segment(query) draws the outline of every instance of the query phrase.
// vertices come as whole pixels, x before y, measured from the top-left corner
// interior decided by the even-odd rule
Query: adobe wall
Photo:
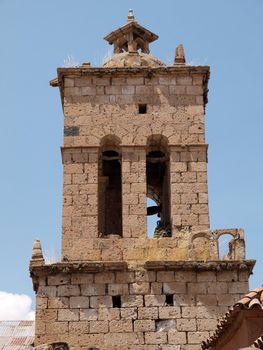
[[[74,350],[82,349],[97,348],[101,350],[122,349],[152,350],[163,349],[195,350],[200,349],[200,344],[216,327],[219,318],[248,290],[248,270],[240,270],[237,266],[228,271],[198,271],[197,267],[187,270],[183,268],[175,270],[146,270],[142,267],[121,271],[110,271],[94,273],[71,272],[64,267],[64,273],[40,273],[38,279],[35,345],[60,341],[67,342]],[[113,307],[113,298],[116,294],[121,296],[121,307]],[[172,304],[167,305],[166,294],[172,295]]]

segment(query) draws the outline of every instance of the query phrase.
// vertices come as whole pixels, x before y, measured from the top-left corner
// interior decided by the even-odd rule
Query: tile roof
[[[20,350],[28,348],[33,344],[35,332],[35,321],[0,321],[0,350]]]
[[[263,333],[258,339],[254,341],[253,346],[258,349],[263,349]]]
[[[237,315],[238,311],[248,309],[253,309],[257,308],[258,309],[263,310],[263,285],[256,288],[248,293],[241,299],[236,303],[229,310],[218,323],[217,328],[213,335],[205,341],[202,342],[202,349],[208,349],[212,346],[216,344],[220,337],[224,334],[227,329],[231,324],[233,320]],[[254,346],[260,349],[263,349],[263,334],[260,341],[260,337],[255,341]],[[257,340],[262,347],[257,346],[256,344]]]

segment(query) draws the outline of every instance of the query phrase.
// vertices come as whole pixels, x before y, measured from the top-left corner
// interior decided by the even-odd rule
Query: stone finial
[[[175,55],[174,64],[177,65],[181,65],[185,64],[185,59],[184,48],[182,44],[181,44],[177,46],[175,50]]]
[[[43,265],[45,262],[42,251],[40,240],[35,240],[33,245],[31,261],[30,262],[30,266],[31,264],[38,265]]]
[[[134,14],[132,9],[129,9],[128,16],[127,15],[128,22],[136,21],[135,20]]]

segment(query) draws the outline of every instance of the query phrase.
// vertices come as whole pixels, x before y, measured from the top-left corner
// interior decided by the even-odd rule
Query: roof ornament
[[[175,50],[175,54],[174,65],[185,65],[185,57],[184,48],[182,44],[181,44],[177,46]]]
[[[135,20],[134,14],[132,9],[129,9],[127,18],[128,20],[128,22],[136,21]]]
[[[158,39],[158,36],[147,29],[143,27],[135,21],[133,10],[130,9],[128,13],[128,20],[126,24],[119,28],[106,35],[104,39],[109,42],[109,44],[114,46],[114,54],[118,54],[127,52],[130,54],[136,54],[138,53],[149,54],[150,50],[149,49],[149,44],[154,41]]]
[[[30,260],[30,265],[43,265],[45,262],[42,251],[40,240],[36,239],[38,240],[35,240],[33,245],[31,261]]]

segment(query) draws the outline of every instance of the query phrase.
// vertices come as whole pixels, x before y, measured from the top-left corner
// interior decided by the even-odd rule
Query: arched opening
[[[151,205],[147,204],[147,217],[155,216],[155,217],[156,225],[154,229],[153,237],[157,238],[160,237],[171,237],[172,233],[171,231],[170,212],[170,201],[169,178],[169,162],[168,143],[166,138],[160,135],[153,135],[148,138],[147,147],[146,166],[147,198],[152,199]],[[149,224],[148,229],[148,237],[151,237],[151,230],[152,221],[154,220],[148,219]],[[157,215],[158,220],[156,220]]]
[[[102,139],[101,145],[99,161],[99,213],[98,217],[99,221],[99,228],[100,234],[105,235],[115,234],[122,235],[122,192],[121,169],[121,155],[119,145],[119,140],[113,136],[108,136]]]
[[[222,260],[227,260],[231,258],[230,253],[231,255],[231,241],[233,240],[233,236],[231,234],[227,233],[225,234],[221,234],[218,238],[218,251],[219,259]]]

